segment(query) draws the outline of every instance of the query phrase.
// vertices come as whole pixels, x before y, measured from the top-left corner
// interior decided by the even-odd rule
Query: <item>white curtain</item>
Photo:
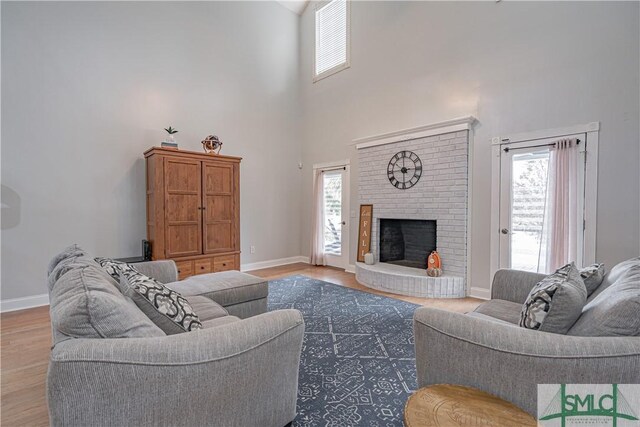
[[[326,258],[324,250],[324,224],[325,220],[324,215],[324,183],[322,170],[315,170],[314,179],[314,185],[312,211],[312,231],[311,244],[310,261],[312,265],[326,265]]]
[[[549,273],[570,262],[577,260],[578,242],[578,146],[577,139],[564,139],[556,142],[555,147],[551,149],[550,154],[545,215],[543,226],[543,247],[546,246],[546,250],[541,251],[540,268],[541,272]]]

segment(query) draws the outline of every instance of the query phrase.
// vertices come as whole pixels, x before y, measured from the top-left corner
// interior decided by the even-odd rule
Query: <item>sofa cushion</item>
[[[570,263],[562,267],[536,284],[529,294],[522,308],[519,325],[524,328],[562,334],[566,334],[580,316],[587,299],[587,290],[574,263]]]
[[[485,302],[478,306],[472,313],[476,313],[484,315],[510,323],[518,325],[522,308],[522,304],[499,299],[494,299]]]
[[[59,254],[54,257],[49,264],[48,269],[48,287],[50,291],[58,280],[62,276],[69,271],[78,268],[90,265],[97,266],[97,265],[89,255],[77,245],[74,244],[66,248]]]
[[[266,298],[268,294],[268,282],[264,279],[244,273],[235,271],[222,272],[192,276],[184,280],[166,284],[166,286],[177,291],[186,296],[193,295],[199,295],[208,297],[223,306],[227,306],[258,299]]]
[[[580,268],[579,272],[582,279],[587,290],[587,296],[591,295],[601,284],[603,280],[605,275],[605,271],[604,264],[597,264],[597,263],[581,269]]]
[[[619,279],[622,275],[626,273],[628,269],[634,265],[640,265],[640,257],[636,257],[619,263],[616,265],[605,275],[601,284],[588,298],[588,303],[594,300],[601,293],[609,287]]]
[[[468,316],[481,319],[512,326],[517,327],[518,327],[517,322],[514,325],[514,323],[499,319],[489,315],[474,311],[474,312],[465,313],[468,315]],[[522,306],[519,303],[518,306]],[[518,314],[519,316],[519,311]]]
[[[123,294],[131,298],[138,307],[148,318],[168,335],[192,331],[203,327],[197,315],[187,300],[177,292],[168,288],[156,280],[133,269],[124,268],[120,272],[120,287]]]
[[[615,281],[584,307],[582,314],[568,333],[569,335],[584,336],[640,336],[640,258],[633,262],[626,262],[624,271],[616,270],[614,275]]]
[[[50,296],[50,309],[52,326],[54,330],[67,337],[84,338],[117,338],[140,337],[153,337],[166,336],[163,332],[140,311],[132,301],[121,293],[109,275],[97,265],[87,265],[72,269],[60,277],[51,291]]]
[[[233,316],[226,316],[217,318],[211,319],[201,322],[203,323],[203,329],[208,329],[236,322],[241,320],[240,318]]]
[[[76,244],[72,244],[64,249],[59,253],[52,258],[48,266],[47,275],[49,276],[53,271],[59,263],[67,259],[76,257],[86,255],[86,252],[80,247]]]
[[[209,298],[202,296],[184,296],[198,316],[201,322],[221,317],[228,316],[228,311],[223,307]]]

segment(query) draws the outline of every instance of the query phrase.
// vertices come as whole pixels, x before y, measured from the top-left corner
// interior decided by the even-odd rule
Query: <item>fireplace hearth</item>
[[[421,268],[426,268],[426,263],[428,255],[437,248],[436,220],[393,219],[387,218],[380,218],[379,246],[380,250],[379,261],[408,267]]]

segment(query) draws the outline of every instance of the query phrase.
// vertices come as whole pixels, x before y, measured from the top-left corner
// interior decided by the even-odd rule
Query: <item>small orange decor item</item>
[[[442,271],[441,260],[439,255],[437,251],[432,251],[427,260],[427,275],[431,277],[438,277],[442,275]]]
[[[442,266],[440,257],[437,251],[432,251],[427,260],[427,268],[441,268]]]

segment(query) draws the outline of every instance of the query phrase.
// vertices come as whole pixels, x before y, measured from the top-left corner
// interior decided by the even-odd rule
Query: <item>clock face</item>
[[[389,180],[396,188],[404,190],[413,187],[420,179],[422,172],[422,164],[420,158],[414,153],[410,151],[400,151],[393,156],[389,162],[387,171]]]

